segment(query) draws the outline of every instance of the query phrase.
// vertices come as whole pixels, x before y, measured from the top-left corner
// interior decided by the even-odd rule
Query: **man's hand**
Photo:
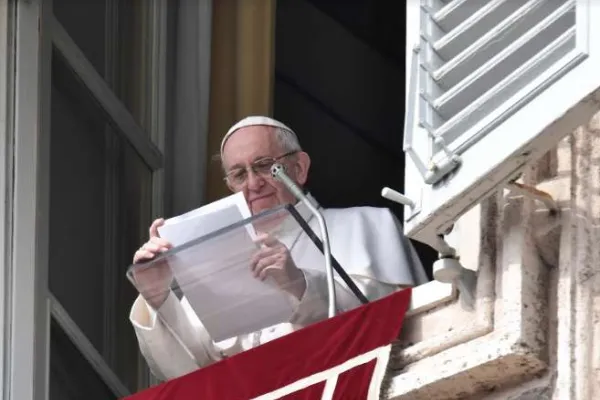
[[[158,309],[163,303],[169,294],[171,284],[173,277],[167,262],[163,261],[148,267],[137,267],[133,275],[136,285],[141,294],[154,309]],[[173,247],[167,240],[161,238],[158,232],[158,228],[164,224],[164,219],[161,218],[154,221],[149,229],[149,240],[139,249],[135,253],[133,259],[134,264],[145,262],[153,259],[158,255]]]
[[[283,290],[291,294],[300,300],[304,294],[306,288],[306,284],[303,273],[295,264],[291,257],[289,250],[280,242],[267,234],[260,234],[256,241],[262,245],[253,257],[251,263],[251,270],[254,276],[262,281],[268,277],[272,277],[279,287]]]

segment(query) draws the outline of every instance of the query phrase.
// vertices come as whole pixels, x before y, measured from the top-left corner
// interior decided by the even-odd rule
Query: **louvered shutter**
[[[405,119],[404,148],[406,155],[406,194],[415,204],[405,210],[405,226],[407,235],[425,242],[429,242],[451,224],[457,217],[500,185],[515,176],[526,163],[540,156],[562,137],[587,120],[598,107],[597,90],[600,85],[600,5],[592,0],[408,0],[407,5],[407,95]]]

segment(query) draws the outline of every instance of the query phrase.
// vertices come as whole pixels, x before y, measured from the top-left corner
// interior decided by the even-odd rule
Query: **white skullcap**
[[[266,126],[278,128],[285,130],[296,136],[295,132],[290,128],[284,124],[274,119],[264,116],[250,116],[241,120],[231,127],[222,139],[220,153],[223,154],[224,145],[233,133],[242,128],[252,126]]]

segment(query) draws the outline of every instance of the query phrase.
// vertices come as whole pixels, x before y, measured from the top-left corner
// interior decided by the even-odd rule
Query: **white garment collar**
[[[277,238],[289,248],[290,250],[301,235],[306,235],[301,226],[292,215],[289,215],[276,231],[278,231]],[[304,219],[308,225],[314,216],[305,202],[299,201],[293,206],[303,220]],[[320,208],[318,203],[309,192],[306,197],[316,206]],[[313,232],[319,236],[320,236],[319,232]]]
[[[295,204],[295,208],[302,217],[308,222],[308,220],[312,218],[314,216],[304,201],[299,201]],[[308,192],[306,196],[317,208],[321,208],[319,204],[313,196],[309,193]]]

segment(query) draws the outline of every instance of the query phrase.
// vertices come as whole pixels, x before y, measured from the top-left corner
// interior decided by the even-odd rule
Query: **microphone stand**
[[[277,163],[272,166],[271,171],[272,177],[283,183],[290,192],[300,201],[306,204],[306,205],[317,220],[321,233],[324,253],[328,295],[328,318],[334,317],[336,313],[335,304],[336,306],[336,297],[333,270],[331,262],[331,250],[327,228],[324,217],[318,209],[290,177],[286,174],[284,165]]]

